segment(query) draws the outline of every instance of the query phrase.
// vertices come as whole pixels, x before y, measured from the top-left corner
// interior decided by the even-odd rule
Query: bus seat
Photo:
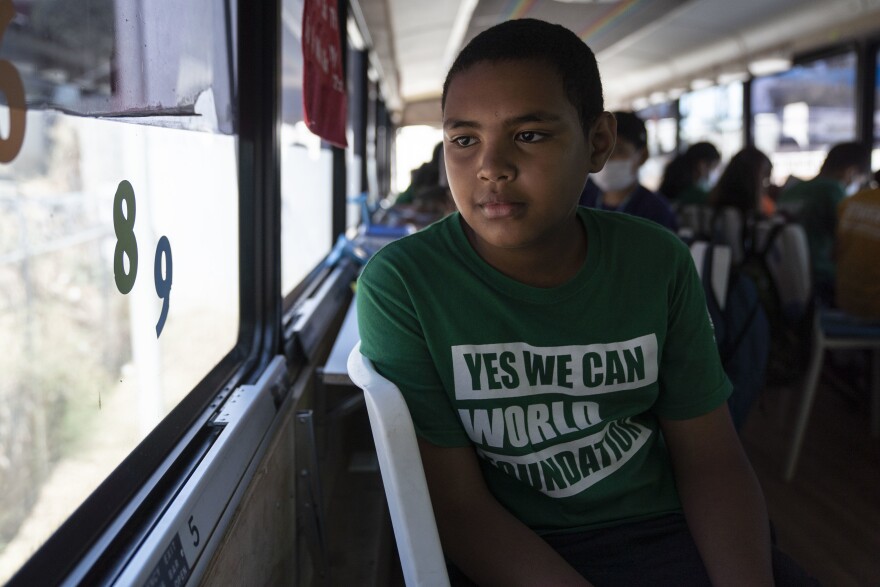
[[[824,350],[829,349],[864,349],[871,350],[871,376],[869,380],[871,401],[871,436],[880,436],[880,323],[864,321],[846,314],[839,310],[820,307],[815,311],[814,326],[813,347],[804,390],[785,467],[784,475],[787,482],[793,478],[818,385],[818,380],[824,360]]]
[[[736,265],[741,264],[744,258],[743,237],[743,218],[739,211],[735,207],[726,206],[718,210],[713,211],[713,215],[709,222],[713,242],[721,244],[728,245],[731,249],[733,263]]]
[[[755,227],[756,250],[763,250],[768,237],[777,225],[783,225],[777,231],[766,254],[767,267],[774,280],[784,318],[793,323],[805,318],[810,307],[813,294],[808,240],[803,226],[793,222],[787,222],[779,217],[759,221]]]
[[[370,360],[360,353],[360,341],[350,353],[347,364],[349,375],[354,384],[363,390],[403,573],[406,586],[447,587],[449,581],[411,416],[404,399],[397,386],[377,373]]]
[[[732,260],[735,265],[741,263],[744,257],[743,244],[743,222],[740,212],[734,207],[726,206],[720,209],[716,209],[708,204],[686,204],[677,209],[677,217],[680,228],[680,235],[682,230],[696,240],[703,240],[730,247],[732,254]]]
[[[707,204],[686,204],[676,208],[677,214],[677,218],[680,229],[684,229],[691,233],[695,239],[704,240],[711,240],[711,221],[713,213],[713,209]]]

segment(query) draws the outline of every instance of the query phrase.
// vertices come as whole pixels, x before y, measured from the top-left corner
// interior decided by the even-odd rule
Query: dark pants
[[[675,514],[649,520],[572,534],[545,536],[545,540],[570,564],[597,587],[635,587],[644,586],[709,587],[711,583],[683,515]],[[802,587],[819,586],[818,581],[808,575],[791,559],[773,546],[772,557],[774,577],[777,587]],[[450,567],[450,581],[452,585],[465,587],[475,585],[457,569]]]

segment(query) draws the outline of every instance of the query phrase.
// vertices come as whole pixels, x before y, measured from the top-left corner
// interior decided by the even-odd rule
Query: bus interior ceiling
[[[440,125],[440,91],[445,73],[462,44],[486,28],[508,18],[536,18],[566,25],[586,40],[596,54],[608,109],[629,109],[634,101],[657,92],[680,92],[696,79],[715,79],[726,74],[747,74],[749,61],[775,57],[791,58],[832,45],[839,45],[880,28],[880,4],[874,0],[746,0],[734,2],[715,0],[556,1],[512,2],[505,0],[462,0],[454,12],[448,4],[425,0],[361,0],[359,4],[375,55],[373,62],[379,71],[390,109],[398,109],[401,125],[418,124]]]

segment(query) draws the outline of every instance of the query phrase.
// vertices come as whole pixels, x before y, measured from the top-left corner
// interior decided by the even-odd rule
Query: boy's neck
[[[581,269],[586,259],[588,240],[586,230],[576,212],[567,224],[554,238],[520,249],[502,249],[489,245],[480,239],[461,217],[462,227],[469,242],[480,257],[491,266],[508,277],[529,286],[544,288],[557,287],[571,280]]]

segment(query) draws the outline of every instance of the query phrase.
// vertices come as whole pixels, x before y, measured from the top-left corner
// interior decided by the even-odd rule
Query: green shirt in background
[[[585,265],[573,279],[557,288],[535,288],[510,279],[484,262],[467,242],[458,212],[422,231],[385,246],[368,263],[359,279],[357,299],[362,352],[374,362],[378,371],[401,387],[419,435],[434,444],[448,447],[475,446],[487,486],[501,504],[538,533],[569,532],[649,518],[681,509],[668,456],[657,418],[686,419],[705,414],[722,404],[732,390],[719,361],[701,285],[687,248],[674,234],[650,221],[622,214],[581,208],[577,212],[587,231],[589,246]]]
[[[708,204],[709,194],[706,190],[695,184],[680,192],[674,201],[677,207],[694,204],[703,205]]]
[[[778,204],[778,209],[792,217],[803,226],[808,240],[813,276],[815,283],[833,287],[835,278],[834,244],[838,205],[846,198],[844,186],[839,180],[822,177],[817,177],[793,186],[781,194]]]

